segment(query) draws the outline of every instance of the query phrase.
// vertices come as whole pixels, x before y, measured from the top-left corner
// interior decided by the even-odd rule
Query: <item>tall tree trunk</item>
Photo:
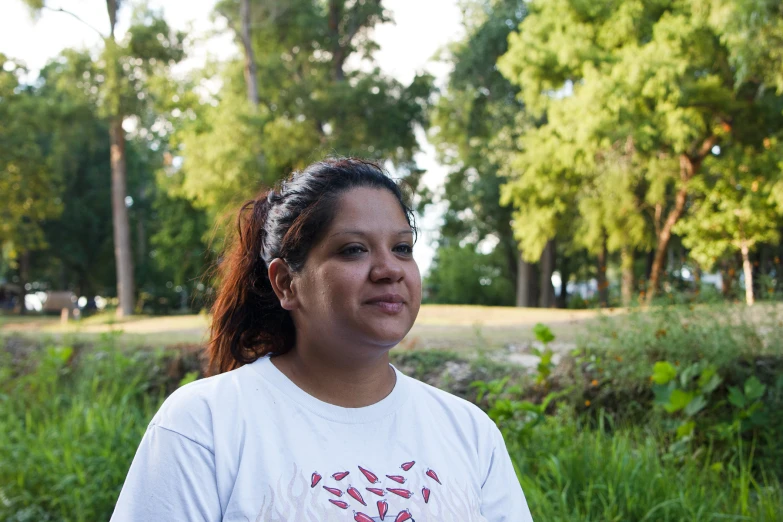
[[[673,228],[684,212],[688,193],[688,183],[699,169],[703,160],[707,156],[718,141],[717,136],[711,135],[704,140],[692,156],[684,153],[679,155],[680,171],[680,186],[675,196],[674,205],[667,216],[666,221],[661,225],[658,219],[660,212],[656,210],[656,229],[657,243],[649,280],[648,290],[646,295],[648,304],[652,302],[659,288],[660,280],[660,274],[662,270]]]
[[[701,291],[702,283],[702,269],[698,264],[694,266],[693,274],[694,278],[694,291],[696,296],[700,295]]]
[[[567,308],[568,302],[568,298],[567,285],[570,278],[570,264],[568,259],[563,259],[560,263],[561,285],[560,294],[556,298],[556,304],[558,308]]]
[[[333,76],[335,81],[340,82],[344,81],[345,77],[344,70],[344,64],[346,57],[346,50],[343,44],[341,44],[340,23],[344,6],[344,0],[330,0],[329,5],[329,27],[332,43],[332,56]]]
[[[136,259],[139,266],[143,266],[147,255],[146,240],[146,225],[143,213],[141,212],[137,212],[136,229]]]
[[[30,264],[30,250],[26,248],[22,251],[19,262],[20,289],[21,287],[19,315],[26,315],[27,312],[26,307],[26,299],[25,299],[27,292],[26,286],[29,282]]]
[[[516,307],[527,307],[531,306],[531,289],[530,289],[533,273],[533,268],[531,264],[523,260],[520,252],[517,258],[516,302]]]
[[[720,270],[722,287],[721,288],[722,295],[726,298],[730,296],[733,290],[734,277],[736,273],[733,260],[728,260],[723,265]]]
[[[741,237],[741,250],[743,265],[746,304],[750,306],[754,305],[754,296],[753,279],[752,266],[749,257],[749,248],[748,241],[743,237]]]
[[[125,135],[122,127],[123,117],[121,110],[121,77],[123,73],[119,63],[119,57],[116,45],[115,34],[119,4],[118,0],[105,0],[110,23],[110,36],[104,40],[108,50],[107,57],[109,61],[107,68],[108,104],[111,108],[111,115],[109,123],[113,234],[117,280],[117,291],[119,303],[116,313],[118,317],[127,316],[133,314],[134,298],[134,274],[128,213],[125,203],[127,192],[127,178],[125,140]]]
[[[634,264],[635,262],[633,249],[627,246],[623,246],[621,250],[621,296],[622,304],[625,308],[631,306],[633,300],[634,284]]]
[[[134,273],[131,247],[128,212],[125,202],[127,191],[127,180],[125,146],[125,138],[121,116],[113,116],[110,123],[110,140],[111,176],[113,229],[117,280],[117,290],[119,301],[117,312],[118,317],[132,315],[134,307]]]
[[[688,191],[687,182],[692,176],[695,170],[695,166],[692,160],[688,156],[683,154],[680,158],[681,179],[682,183],[675,196],[675,202],[665,221],[658,231],[655,254],[653,260],[646,297],[648,304],[652,302],[659,288],[660,282],[660,275],[663,269],[673,228],[683,213],[687,199]]]
[[[608,307],[608,294],[609,284],[607,278],[607,262],[608,254],[606,236],[604,235],[602,239],[602,245],[598,255],[597,264],[597,275],[598,293],[599,305],[602,309]]]
[[[252,44],[251,31],[251,23],[252,19],[251,14],[250,0],[241,0],[240,7],[240,13],[242,25],[241,32],[241,39],[243,47],[245,60],[244,69],[244,75],[246,83],[248,100],[254,107],[258,107],[259,103],[259,95],[257,79],[257,65]]]
[[[544,308],[555,307],[554,289],[551,280],[552,275],[554,271],[555,259],[555,244],[554,240],[549,240],[542,253],[540,265],[540,284],[539,307]]]

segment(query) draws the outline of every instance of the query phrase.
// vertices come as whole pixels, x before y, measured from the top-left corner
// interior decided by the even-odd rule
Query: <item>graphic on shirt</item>
[[[337,509],[348,511],[352,507],[353,521],[358,522],[415,522],[413,513],[420,513],[423,508],[412,503],[405,503],[404,500],[409,500],[416,496],[415,488],[401,487],[409,482],[427,482],[422,485],[420,497],[425,506],[429,505],[434,488],[443,486],[439,476],[433,469],[427,468],[423,471],[413,471],[416,461],[408,461],[400,465],[402,473],[385,474],[386,481],[381,480],[378,474],[363,466],[357,466],[361,475],[355,475],[355,479],[369,483],[363,490],[384,499],[368,504],[361,491],[351,483],[344,484],[345,490],[325,484],[320,487],[340,500],[329,498],[325,499]],[[332,473],[331,477],[335,482],[340,482],[351,474],[349,470]],[[321,481],[322,475],[316,470],[311,476],[311,489],[315,489]],[[394,510],[390,512],[390,501],[394,506]],[[369,487],[375,485],[384,486],[383,481],[387,487]],[[378,513],[371,512],[372,507]]]
[[[320,522],[434,522],[452,521],[467,522],[487,522],[480,513],[479,498],[469,479],[462,482],[457,478],[441,476],[439,467],[431,468],[411,460],[393,470],[361,465],[332,473],[333,469],[304,469],[294,464],[291,475],[285,474],[274,481],[266,482],[258,492],[260,503],[253,515],[244,520],[259,522],[289,522],[293,520],[316,520]],[[405,479],[404,483],[388,478],[386,474]]]

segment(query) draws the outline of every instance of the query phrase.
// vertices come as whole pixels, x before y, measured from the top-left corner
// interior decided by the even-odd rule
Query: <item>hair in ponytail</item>
[[[237,234],[229,244],[218,266],[219,281],[216,300],[212,308],[212,321],[207,349],[209,372],[213,374],[229,371],[269,354],[279,355],[292,349],[296,340],[296,330],[290,313],[282,308],[268,278],[268,264],[276,258],[283,258],[294,273],[301,270],[310,250],[330,224],[340,195],[353,188],[362,187],[386,189],[396,196],[411,228],[416,232],[412,210],[406,203],[400,188],[376,163],[353,158],[323,160],[293,174],[275,188],[264,192],[241,206],[237,222]]]

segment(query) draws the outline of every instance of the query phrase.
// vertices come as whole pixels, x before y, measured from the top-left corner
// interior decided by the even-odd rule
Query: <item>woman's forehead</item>
[[[411,230],[401,205],[396,196],[386,189],[370,188],[361,187],[350,190],[340,196],[335,207],[335,212],[329,232],[344,229],[367,231],[380,229],[397,231]]]

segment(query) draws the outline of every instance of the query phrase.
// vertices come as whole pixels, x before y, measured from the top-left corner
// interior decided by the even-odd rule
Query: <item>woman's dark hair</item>
[[[218,267],[219,280],[216,299],[212,308],[212,320],[207,351],[210,374],[226,372],[252,362],[267,354],[279,355],[288,351],[294,346],[296,333],[290,313],[282,308],[268,278],[268,264],[277,257],[283,259],[294,272],[301,270],[311,249],[331,223],[339,196],[350,189],[362,187],[388,190],[396,197],[412,230],[416,233],[413,211],[406,203],[399,185],[376,163],[354,158],[336,158],[317,162],[292,175],[273,189],[262,192],[254,199],[242,205],[237,222],[237,234],[227,248]]]

